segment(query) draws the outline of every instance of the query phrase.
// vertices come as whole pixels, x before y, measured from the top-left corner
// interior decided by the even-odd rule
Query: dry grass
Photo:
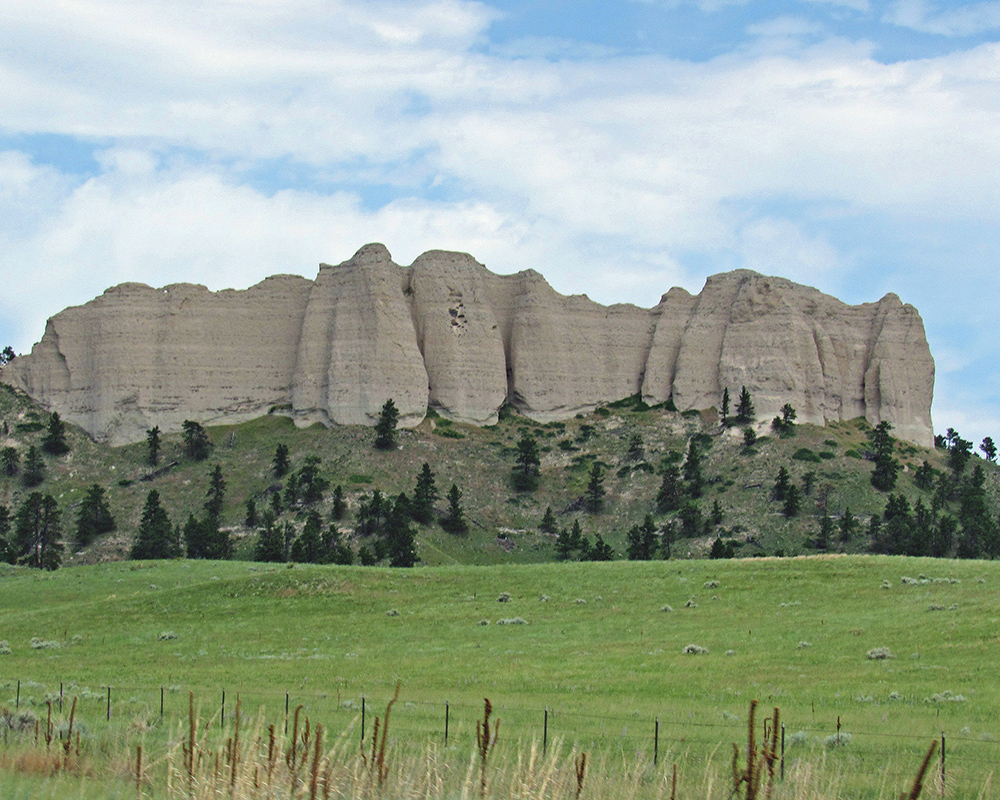
[[[730,768],[721,757],[699,763],[684,752],[668,753],[658,768],[642,757],[627,761],[593,759],[575,748],[566,753],[557,740],[543,753],[538,742],[511,742],[490,758],[498,741],[496,722],[491,724],[488,701],[475,746],[465,759],[457,749],[444,750],[432,744],[409,748],[389,737],[389,715],[395,696],[374,728],[370,742],[359,745],[350,728],[328,743],[324,729],[297,710],[288,737],[262,718],[244,719],[239,704],[230,724],[222,726],[219,719],[202,720],[191,698],[189,718],[179,726],[165,752],[153,758],[139,743],[130,756],[112,755],[99,771],[56,741],[0,754],[0,770],[54,781],[45,797],[70,797],[58,789],[60,777],[71,774],[87,780],[93,790],[105,781],[109,796],[125,797],[129,782],[135,798],[153,797],[171,800],[270,800],[281,797],[291,800],[346,798],[357,800],[474,800],[486,798],[529,800],[678,800],[691,797],[706,800],[831,800],[842,797],[868,797],[881,800],[919,797],[936,748],[932,745],[909,786],[882,786],[870,793],[854,794],[847,789],[849,778],[823,758],[814,762],[799,761],[790,766],[783,781],[776,774],[777,708],[758,733],[755,722],[755,703],[751,705],[745,751],[734,744]],[[993,796],[988,784],[979,796]]]

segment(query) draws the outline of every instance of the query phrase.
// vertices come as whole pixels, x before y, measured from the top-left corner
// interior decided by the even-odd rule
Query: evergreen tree
[[[785,491],[784,498],[783,513],[786,518],[791,518],[798,515],[800,508],[801,500],[798,486],[794,484],[789,484]]]
[[[642,436],[639,434],[633,434],[630,438],[626,455],[629,460],[638,461],[642,459],[644,455],[644,444]]]
[[[19,508],[16,518],[15,539],[14,547],[17,561],[37,569],[54,570],[60,566],[63,548],[59,541],[61,533],[61,516],[55,499],[50,495],[43,495],[39,492],[32,492]]]
[[[245,526],[251,529],[256,528],[260,521],[256,505],[256,501],[253,497],[249,497],[246,499],[245,506],[246,512],[244,522]]]
[[[547,506],[545,513],[541,522],[539,525],[539,530],[544,533],[551,534],[556,533],[557,529],[557,523],[554,515],[552,511],[551,506]]]
[[[321,559],[321,537],[322,521],[318,511],[310,510],[306,516],[306,520],[301,533],[291,546],[291,560],[300,563],[319,563]]]
[[[321,459],[315,455],[310,455],[305,458],[302,466],[297,473],[298,497],[304,505],[311,505],[321,500],[325,492],[329,487],[329,482],[320,472]]]
[[[926,459],[922,464],[914,473],[914,483],[921,489],[926,491],[931,489],[934,485],[935,477],[937,472]]]
[[[930,556],[938,558],[949,557],[953,549],[957,528],[957,521],[951,515],[942,515],[937,521],[932,534],[930,544]]]
[[[87,491],[85,496],[79,507],[76,523],[76,540],[80,546],[86,546],[99,535],[113,531],[115,527],[115,521],[110,511],[105,495],[105,489],[97,484],[93,484]]]
[[[16,556],[14,546],[11,535],[12,523],[9,509],[6,505],[0,504],[0,561],[13,564],[16,560]]]
[[[594,561],[611,561],[614,557],[613,549],[603,539],[600,533],[596,533],[595,538],[594,546],[589,548],[587,560]]]
[[[666,522],[661,526],[660,533],[660,545],[664,559],[670,560],[672,556],[672,548],[677,536],[677,526],[675,521],[671,520]]]
[[[41,455],[35,446],[31,445],[28,450],[25,458],[24,467],[22,474],[22,481],[25,487],[32,488],[42,483],[45,479],[45,466]]]
[[[380,490],[374,488],[370,498],[362,498],[357,513],[357,534],[364,536],[371,535],[380,531],[385,520],[388,506]]]
[[[0,452],[0,469],[7,477],[14,477],[18,472],[20,465],[20,455],[16,448],[11,446],[6,446]]]
[[[270,497],[270,507],[276,517],[281,515],[284,510],[284,505],[281,492],[279,491],[274,491]]]
[[[806,496],[810,496],[816,479],[816,471],[807,471],[802,477],[802,493]]]
[[[220,465],[216,465],[213,471],[209,488],[206,494],[207,498],[204,507],[211,518],[215,520],[216,526],[221,516],[223,508],[226,485]]]
[[[572,538],[568,529],[562,528],[557,536],[555,546],[556,556],[561,560],[567,560],[571,555],[574,549]]]
[[[354,563],[354,554],[350,547],[344,540],[337,526],[331,523],[328,528],[323,540],[324,559],[325,563],[349,566]]]
[[[285,561],[285,553],[284,538],[272,509],[265,509],[261,517],[261,530],[254,551],[253,561],[262,562],[272,562],[279,563]]]
[[[382,407],[375,428],[375,435],[374,445],[377,449],[384,450],[394,449],[396,442],[396,430],[399,415],[393,400],[389,398]]]
[[[948,451],[948,464],[956,480],[962,475],[967,464],[972,454],[972,442],[964,439],[960,436],[952,429],[948,430],[955,435],[951,439]]]
[[[464,512],[460,502],[462,494],[457,485],[453,483],[448,493],[448,499],[449,505],[448,512],[441,524],[444,529],[454,534],[466,533],[468,527],[464,517]]]
[[[332,519],[337,521],[341,520],[345,517],[347,509],[342,486],[338,484],[333,490],[331,515]]]
[[[987,460],[991,462],[995,462],[997,457],[997,448],[991,437],[987,436],[981,442],[980,449],[984,454]]]
[[[687,454],[684,462],[683,469],[684,478],[687,482],[687,493],[692,498],[698,498],[702,495],[703,485],[703,478],[701,468],[701,455],[697,445],[696,439],[692,436],[688,441]]]
[[[524,434],[518,443],[518,450],[515,463],[512,472],[512,481],[515,489],[519,491],[532,491],[538,486],[540,474],[540,460],[537,442],[531,435]]]
[[[664,468],[660,487],[656,499],[657,508],[661,513],[665,513],[677,510],[680,506],[683,496],[679,467],[671,463]]]
[[[177,558],[180,553],[174,530],[167,512],[160,503],[159,494],[155,489],[148,493],[144,506],[138,532],[130,553],[130,558],[136,560]]]
[[[411,507],[414,520],[422,524],[428,524],[433,521],[434,513],[434,502],[439,498],[435,483],[435,476],[428,463],[424,462],[416,481]]]
[[[201,461],[207,459],[211,447],[211,443],[205,430],[202,425],[194,421],[188,420],[182,421],[182,427],[186,453],[192,460]]]
[[[187,557],[193,559],[204,559],[225,560],[232,557],[232,543],[228,532],[219,528],[218,519],[210,513],[200,520],[190,515],[183,531],[183,535]]]
[[[161,447],[161,432],[158,426],[155,426],[146,432],[147,454],[147,460],[150,466],[157,466]]]
[[[690,538],[695,537],[701,534],[703,527],[703,523],[700,509],[697,503],[692,500],[685,500],[682,504],[679,511],[678,516],[681,526],[680,535],[686,538]]]
[[[275,453],[272,462],[272,469],[276,477],[280,479],[286,475],[290,468],[290,454],[288,446],[283,443],[279,443],[276,447]]]
[[[847,543],[852,539],[856,531],[858,524],[856,519],[852,514],[849,507],[847,507],[839,522],[840,540],[843,543]]]
[[[292,509],[299,504],[299,478],[298,473],[291,473],[288,477],[286,482],[284,494],[284,503],[287,509]]]
[[[42,446],[45,451],[51,455],[61,455],[69,452],[70,448],[66,440],[65,424],[61,420],[57,412],[53,412],[50,416],[46,435],[43,440]]]
[[[755,416],[755,412],[750,393],[745,386],[742,386],[736,411],[736,422],[742,425],[752,422]]]
[[[869,441],[872,449],[875,466],[871,476],[871,485],[880,491],[889,492],[894,488],[898,476],[899,464],[892,456],[894,441],[890,434],[892,425],[886,421],[881,421],[875,428],[868,432]]]
[[[0,350],[0,368],[13,361],[16,357],[15,352],[11,346],[5,346],[1,352]]]
[[[781,466],[777,475],[772,491],[772,499],[779,501],[784,501],[791,485],[789,473],[785,467]]]
[[[723,511],[720,503],[718,499],[714,500],[711,515],[711,524],[714,526],[718,526],[722,524],[724,517]]]
[[[820,527],[815,539],[814,544],[815,548],[819,550],[828,550],[834,528],[834,524],[832,519],[828,513],[824,512],[820,520]]]
[[[657,546],[657,531],[651,515],[647,514],[642,525],[633,526],[627,535],[627,548],[626,555],[629,560],[639,560],[648,561],[654,557]]]
[[[592,465],[584,500],[584,505],[586,509],[592,513],[596,513],[600,511],[603,506],[605,491],[603,484],[603,478],[602,469],[600,463],[595,461]]]
[[[756,430],[749,426],[743,427],[743,444],[745,450],[749,450],[756,444],[757,438]]]
[[[393,504],[385,523],[385,543],[390,566],[406,568],[415,566],[418,559],[416,551],[414,532],[410,525],[409,503],[405,495],[401,494]]]
[[[721,403],[721,421],[724,426],[728,426],[728,420],[730,409],[730,396],[728,387],[725,387],[723,393]]]

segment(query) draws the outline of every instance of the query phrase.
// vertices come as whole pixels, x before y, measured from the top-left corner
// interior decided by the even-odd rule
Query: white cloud
[[[1000,2],[992,1],[960,5],[948,5],[943,9],[925,0],[897,0],[889,8],[883,17],[884,21],[902,27],[910,28],[921,32],[952,37],[969,36],[989,31],[1000,30]]]
[[[850,9],[855,11],[866,12],[870,11],[871,6],[869,0],[799,0],[802,2],[827,6],[833,6]]]

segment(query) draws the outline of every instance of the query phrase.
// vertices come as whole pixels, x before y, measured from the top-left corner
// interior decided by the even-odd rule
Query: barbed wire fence
[[[0,687],[10,693],[3,703],[9,719],[49,707],[63,714],[76,697],[78,718],[90,726],[127,720],[175,725],[188,718],[190,693],[195,697],[198,713],[225,725],[234,719],[239,705],[244,716],[255,715],[283,724],[286,735],[297,709],[332,731],[339,730],[357,738],[359,745],[371,734],[373,719],[383,712],[392,694],[384,689],[371,695],[346,689],[308,690],[304,687],[286,691],[241,686],[237,689],[188,685],[145,686],[107,683],[95,688],[68,683],[52,686],[19,679],[7,679]],[[557,706],[528,706],[493,700],[493,712],[503,723],[503,737],[509,742],[536,742],[544,752],[556,742],[593,753],[613,754],[659,766],[682,759],[691,767],[727,762],[733,744],[741,748],[747,733],[745,720],[729,713],[723,721],[706,721],[662,711],[603,714],[564,710]],[[812,758],[836,759],[843,773],[877,780],[887,786],[904,786],[911,779],[932,741],[939,743],[933,764],[935,786],[940,796],[978,796],[990,780],[1000,756],[1000,742],[988,735],[949,734],[929,728],[922,733],[901,734],[843,726],[838,716],[836,726],[798,725],[795,719],[781,721],[779,769],[781,777],[800,760]],[[392,729],[395,740],[452,747],[472,745],[483,704],[437,700],[403,700],[393,707]]]

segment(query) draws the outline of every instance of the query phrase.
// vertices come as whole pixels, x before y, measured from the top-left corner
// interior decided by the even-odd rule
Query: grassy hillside
[[[654,719],[660,719],[661,755],[702,765],[720,745],[743,740],[749,700],[760,699],[764,713],[778,705],[787,727],[789,758],[829,759],[868,784],[898,786],[914,769],[930,740],[947,735],[952,786],[982,784],[997,754],[999,688],[993,677],[1000,609],[1000,566],[986,562],[844,556],[795,559],[435,567],[413,570],[180,561],[106,564],[44,573],[9,567],[0,578],[0,630],[11,652],[0,656],[3,707],[13,709],[19,679],[21,708],[44,716],[46,698],[81,696],[78,721],[95,734],[106,725],[106,685],[113,687],[113,721],[126,741],[143,735],[152,747],[187,711],[187,692],[193,690],[207,717],[217,713],[226,689],[230,716],[238,694],[245,708],[281,721],[286,697],[333,732],[359,726],[362,695],[366,698],[369,728],[399,681],[403,692],[393,717],[394,747],[443,741],[444,703],[450,702],[450,747],[466,757],[484,696],[493,700],[506,744],[541,739],[544,710],[549,710],[549,733],[597,754],[619,752],[620,765],[651,754]],[[852,737],[849,746],[829,749],[838,726]],[[884,647],[895,657],[877,661],[866,654]],[[165,687],[165,723],[159,720],[160,687]],[[692,643],[708,652],[684,654]]]
[[[274,414],[242,425],[209,428],[213,447],[208,460],[196,463],[185,456],[180,435],[165,436],[159,467],[174,465],[152,479],[145,443],[109,449],[69,426],[70,454],[46,458],[48,477],[39,490],[55,496],[63,510],[68,534],[86,488],[95,482],[106,488],[119,530],[66,561],[72,563],[124,557],[131,545],[147,493],[155,487],[175,524],[182,524],[190,513],[201,513],[213,466],[220,465],[227,484],[223,523],[236,539],[238,557],[248,555],[255,533],[243,527],[246,498],[253,497],[261,509],[282,485],[270,468],[277,445],[286,444],[295,470],[309,454],[320,457],[322,473],[332,485],[342,485],[352,512],[375,487],[388,495],[411,494],[422,463],[429,463],[436,476],[439,514],[446,510],[445,495],[453,482],[460,487],[471,530],[461,537],[447,533],[437,524],[418,527],[418,552],[423,564],[540,562],[554,559],[554,537],[537,530],[546,508],[551,506],[561,528],[579,520],[585,536],[603,535],[620,559],[625,556],[626,532],[652,512],[658,524],[668,517],[656,512],[655,499],[664,465],[681,461],[690,437],[698,437],[706,482],[700,506],[706,516],[717,501],[724,519],[706,534],[678,542],[673,553],[681,557],[704,555],[715,536],[732,537],[738,544],[736,555],[792,555],[809,552],[818,524],[818,500],[825,497],[829,513],[836,518],[847,509],[862,520],[884,508],[887,496],[870,487],[871,462],[865,460],[867,423],[861,420],[818,426],[798,425],[793,437],[764,436],[748,451],[738,429],[722,429],[713,411],[681,414],[622,402],[565,422],[538,424],[513,414],[489,429],[459,425],[432,415],[415,431],[399,431],[399,448],[385,453],[372,448],[372,429],[359,427],[297,429],[289,419]],[[6,387],[0,386],[0,422],[7,427],[0,447],[14,446],[22,454],[42,441],[47,414]],[[914,470],[925,460],[946,472],[946,453],[898,443],[894,454],[903,466],[896,489],[911,500],[931,498],[913,483]],[[536,438],[541,452],[541,482],[535,492],[516,492],[509,481],[519,439],[527,434]],[[780,466],[785,466],[796,485],[808,471],[815,474],[814,488],[797,517],[786,520],[770,492]],[[591,515],[581,505],[593,463],[603,467],[606,495],[603,510]],[[16,508],[27,492],[18,477],[0,476],[0,503]],[[987,491],[995,511],[1000,483],[995,465],[973,458],[987,469]],[[836,547],[851,553],[865,550],[864,535]],[[642,440],[641,455],[628,453],[635,436]],[[316,507],[328,515],[331,492]],[[350,535],[354,523],[350,515],[340,526]],[[302,514],[284,514],[301,526]]]

